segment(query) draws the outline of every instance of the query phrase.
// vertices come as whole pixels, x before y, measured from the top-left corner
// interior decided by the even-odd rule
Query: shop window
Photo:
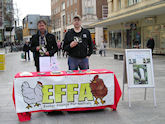
[[[121,31],[119,32],[111,32],[110,35],[110,47],[113,48],[121,48]]]
[[[160,33],[161,35],[160,29],[161,29],[160,25],[157,25],[153,26],[149,26],[144,28],[144,48],[146,48],[147,41],[151,38],[153,38],[155,42],[155,49],[160,49]]]
[[[132,28],[128,30],[126,30],[126,48],[134,48],[138,43],[139,47],[141,47],[141,32],[140,34],[141,28],[132,29]]]
[[[160,31],[160,42],[161,46],[160,44],[161,48],[164,48],[165,50],[165,24],[163,25],[162,23]]]
[[[140,0],[128,0],[128,6],[131,6],[140,2],[142,1]]]

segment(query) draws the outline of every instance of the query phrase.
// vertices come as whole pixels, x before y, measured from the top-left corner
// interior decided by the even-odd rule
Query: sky
[[[18,25],[22,25],[21,23],[23,18],[26,17],[27,14],[34,14],[47,15],[51,15],[51,0],[13,0],[14,5],[15,6],[13,7],[18,9],[18,13],[20,21],[19,20],[20,24]]]

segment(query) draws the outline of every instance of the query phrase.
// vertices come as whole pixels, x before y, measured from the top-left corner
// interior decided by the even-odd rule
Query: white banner
[[[45,77],[47,76],[37,77],[15,78],[14,81],[15,98],[16,106],[16,112],[18,113],[34,111],[43,110],[47,110],[68,109],[72,108],[89,107],[93,107],[109,105],[113,105],[114,103],[114,74],[110,73],[108,74],[97,74],[81,75],[59,76],[51,76]]]

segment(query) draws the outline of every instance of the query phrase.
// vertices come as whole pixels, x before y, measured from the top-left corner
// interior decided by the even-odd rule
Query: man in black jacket
[[[89,58],[93,51],[93,45],[90,33],[88,30],[81,27],[81,17],[79,15],[75,15],[77,16],[74,16],[73,21],[74,28],[69,30],[66,34],[64,40],[64,45],[63,47],[65,51],[67,51],[69,56],[68,61],[69,70],[78,70],[78,66],[80,69],[80,70],[89,69]]]
[[[147,48],[150,48],[152,51],[152,53],[155,45],[154,39],[151,37],[147,42]]]
[[[34,52],[35,57],[34,55],[35,64],[37,72],[39,72],[40,71],[39,66],[39,57],[46,56],[54,56],[55,52],[57,52],[58,48],[57,49],[57,44],[55,38],[55,36],[54,35],[47,32],[46,29],[46,22],[44,20],[40,20],[39,22],[38,20],[37,27],[38,25],[38,30],[37,34],[33,35],[31,39],[31,51]]]
[[[23,51],[25,52],[25,60],[28,61],[26,60],[30,61],[30,52],[29,54],[30,46],[29,41],[25,41],[25,43],[23,47]],[[27,53],[28,55],[28,60],[27,57]]]

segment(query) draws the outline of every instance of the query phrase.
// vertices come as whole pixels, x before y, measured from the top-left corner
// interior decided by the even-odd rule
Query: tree
[[[13,29],[14,19],[13,3],[13,1],[11,0],[10,1],[4,0],[4,17],[5,27],[6,31],[9,31],[10,33],[10,37],[9,35],[10,39],[9,37],[10,41],[8,42],[11,42],[11,33]]]

